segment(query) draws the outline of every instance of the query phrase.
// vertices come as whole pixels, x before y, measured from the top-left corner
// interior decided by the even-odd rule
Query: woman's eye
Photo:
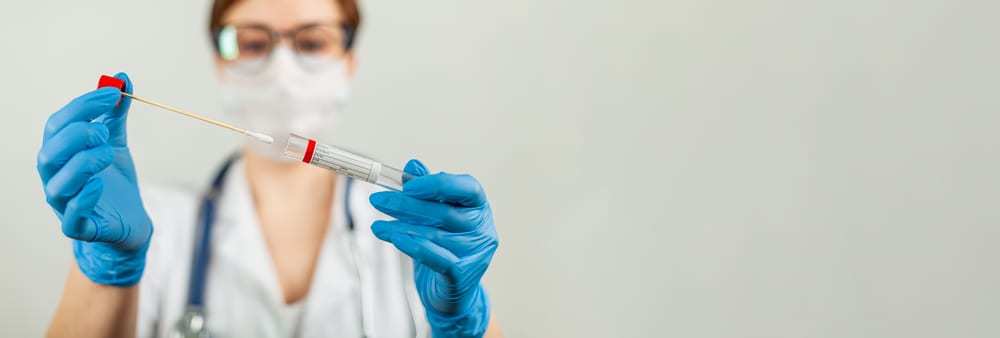
[[[303,41],[300,41],[298,44],[299,49],[304,52],[316,52],[321,51],[327,46],[324,42],[316,40],[307,40]]]
[[[267,47],[267,44],[263,42],[248,42],[243,44],[242,43],[240,50],[244,52],[256,53],[265,51]]]

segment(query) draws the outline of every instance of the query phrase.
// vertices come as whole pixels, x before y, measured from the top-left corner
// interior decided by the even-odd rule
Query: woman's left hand
[[[480,281],[498,247],[498,239],[490,206],[479,182],[471,176],[444,173],[430,174],[424,165],[416,160],[410,160],[404,170],[415,177],[404,183],[402,192],[387,191],[371,194],[370,201],[375,208],[397,219],[392,221],[375,221],[371,229],[379,239],[390,242],[414,260],[416,286],[435,337],[481,337],[486,330],[489,320],[489,301]]]

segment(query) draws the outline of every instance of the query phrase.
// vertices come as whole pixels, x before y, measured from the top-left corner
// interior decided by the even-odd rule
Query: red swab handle
[[[120,91],[125,92],[125,84],[124,80],[118,79],[118,78],[106,75],[102,75],[99,80],[98,85],[98,89],[105,87],[112,87],[116,88]],[[119,97],[119,102],[115,104],[117,106],[121,99]]]

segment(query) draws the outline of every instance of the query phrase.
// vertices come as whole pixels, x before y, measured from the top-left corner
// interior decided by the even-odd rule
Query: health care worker
[[[64,234],[71,239],[77,267],[71,270],[48,334],[54,337],[407,337],[500,337],[481,279],[499,245],[490,206],[480,184],[472,176],[430,172],[423,164],[412,159],[404,169],[416,177],[405,183],[402,192],[376,192],[373,187],[312,166],[282,160],[277,150],[250,144],[222,164],[204,194],[140,187],[127,141],[126,122],[130,101],[112,88],[102,88],[76,98],[48,118],[37,163],[47,201],[57,214]],[[277,136],[293,132],[321,137],[346,99],[355,64],[351,49],[361,19],[355,0],[218,0],[213,4],[210,24],[225,112],[238,124]],[[132,85],[125,74],[117,74],[131,93]]]

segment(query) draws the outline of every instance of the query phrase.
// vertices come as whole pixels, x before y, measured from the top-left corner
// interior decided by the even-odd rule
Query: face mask
[[[275,144],[269,145],[255,141],[248,141],[251,150],[274,160],[284,160],[282,153],[289,133],[295,133],[312,138],[324,139],[332,128],[337,114],[343,110],[349,95],[349,85],[346,62],[334,60],[298,60],[288,47],[278,47],[269,60],[251,61],[246,62],[270,62],[265,68],[255,72],[247,71],[253,65],[242,63],[233,63],[223,68],[220,80],[223,110],[236,125],[274,136]]]

